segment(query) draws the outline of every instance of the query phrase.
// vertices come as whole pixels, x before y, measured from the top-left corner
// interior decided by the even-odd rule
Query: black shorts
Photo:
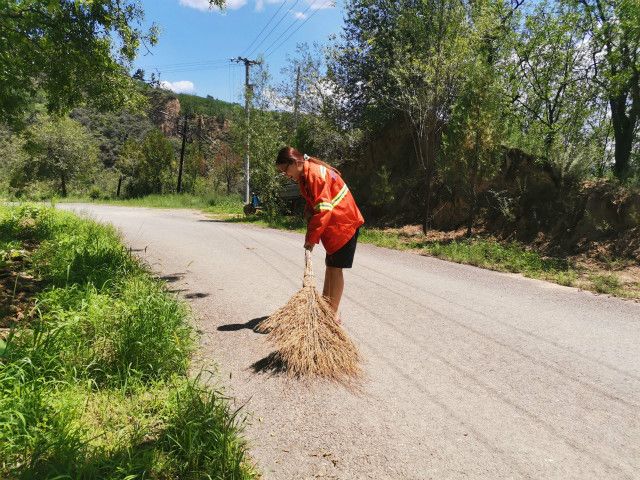
[[[357,229],[352,238],[342,247],[331,255],[326,254],[325,265],[329,267],[340,268],[351,268],[352,266],[356,248],[358,233],[359,235],[359,229]]]

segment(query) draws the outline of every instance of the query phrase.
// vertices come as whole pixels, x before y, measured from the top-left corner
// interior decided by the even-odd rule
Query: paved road
[[[202,336],[200,362],[217,361],[222,383],[249,416],[246,432],[253,456],[268,479],[330,478],[345,479],[640,479],[640,305],[541,282],[366,245],[359,245],[354,269],[346,274],[346,296],[343,303],[344,324],[364,355],[366,375],[363,392],[355,394],[333,385],[307,386],[255,371],[251,366],[271,352],[265,338],[250,329],[256,319],[269,315],[300,287],[303,262],[302,235],[245,225],[214,222],[196,212],[72,205],[60,207],[83,210],[100,221],[111,222],[122,231],[127,243],[192,304]],[[318,277],[323,278],[321,247],[314,254]]]

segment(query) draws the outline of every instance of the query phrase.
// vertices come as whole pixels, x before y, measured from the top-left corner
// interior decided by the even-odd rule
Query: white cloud
[[[219,11],[219,7],[210,7],[209,0],[179,0],[179,4],[187,7],[196,9],[202,11]],[[238,9],[245,5],[247,2],[247,0],[227,0],[225,3],[227,9],[233,10]]]
[[[275,4],[284,3],[282,2],[287,0],[256,0],[255,11],[260,12],[264,11],[265,4]]]
[[[227,0],[225,3],[227,9],[233,10],[238,9],[246,5],[247,1],[248,0]]]
[[[316,0],[318,1],[311,0],[307,0],[307,3],[311,5],[311,9],[316,10],[333,8],[337,5],[336,4],[335,0]]]
[[[176,93],[195,93],[195,86],[192,81],[184,80],[173,82],[165,81],[161,81],[160,84],[161,88],[172,91]]]
[[[303,20],[303,19],[307,18],[307,16],[306,14],[302,12],[297,11],[293,13],[293,15],[294,17],[299,20]]]

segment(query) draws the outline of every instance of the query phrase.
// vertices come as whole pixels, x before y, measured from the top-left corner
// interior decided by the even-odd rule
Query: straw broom
[[[268,339],[276,346],[277,351],[273,358],[291,377],[318,377],[342,383],[352,383],[360,374],[360,356],[358,350],[345,331],[335,320],[335,314],[329,304],[316,290],[310,251],[305,249],[305,269],[302,288],[283,306],[258,326],[257,330],[268,334]]]

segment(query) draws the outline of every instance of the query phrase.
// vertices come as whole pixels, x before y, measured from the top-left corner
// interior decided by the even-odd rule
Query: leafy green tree
[[[143,26],[143,10],[136,0],[4,0],[0,5],[0,117],[18,125],[22,120],[24,112],[28,111],[38,95],[43,94],[49,113],[65,113],[75,106],[86,103],[101,109],[111,109],[125,105],[139,105],[142,97],[134,87],[135,81],[128,74],[128,70],[140,47],[155,45],[158,37],[158,28],[152,24],[147,31]],[[210,0],[211,5],[224,6],[224,0]]]
[[[377,120],[385,124],[393,117],[402,119],[410,130],[417,166],[423,179],[422,197],[424,201],[422,219],[425,232],[430,224],[432,192],[438,158],[441,154],[442,136],[451,114],[453,104],[462,81],[468,46],[469,26],[465,3],[458,0],[436,0],[392,2],[388,0],[353,0],[348,5],[343,48],[345,52],[337,54],[334,69],[338,82],[349,98],[348,108],[367,122],[371,112],[377,111]]]
[[[440,167],[448,187],[453,190],[458,186],[464,192],[469,210],[467,225],[467,236],[471,235],[478,209],[478,194],[481,184],[485,183],[497,173],[500,160],[499,147],[504,135],[506,125],[502,118],[507,105],[503,82],[500,73],[501,65],[508,42],[508,35],[504,35],[504,13],[501,3],[491,0],[479,0],[471,5],[469,10],[470,30],[462,81],[452,109],[451,118],[446,130],[443,154],[444,160],[440,160]]]
[[[588,128],[588,122],[597,118],[597,93],[592,79],[594,74],[589,61],[590,54],[584,46],[585,34],[583,19],[577,13],[556,2],[541,2],[525,20],[515,47],[516,63],[512,72],[512,92],[518,125],[516,142],[518,146],[553,165],[557,182],[562,183],[568,178],[581,176],[592,167],[594,159],[584,154],[593,152],[586,148],[593,130]]]
[[[79,123],[67,117],[53,118],[42,118],[30,127],[26,134],[25,150],[28,155],[29,161],[18,167],[25,174],[21,176],[26,180],[50,180],[58,182],[60,195],[65,198],[68,193],[69,184],[74,181],[88,181],[95,172],[99,165],[97,159],[98,150],[94,140],[89,132]]]
[[[588,31],[587,39],[593,71],[592,79],[602,90],[602,95],[609,102],[611,122],[613,128],[615,144],[614,161],[614,173],[619,179],[624,179],[630,174],[632,157],[638,153],[633,154],[634,144],[637,140],[637,127],[640,121],[640,2],[633,0],[563,0],[574,7],[586,18]]]
[[[116,112],[100,112],[94,109],[81,107],[75,109],[70,113],[70,117],[85,126],[94,136],[99,147],[99,157],[103,165],[107,168],[113,167],[125,142],[130,139],[140,141],[148,131],[152,129],[153,125],[147,116],[122,109]]]
[[[11,184],[26,184],[27,180],[25,177],[24,166],[27,162],[26,152],[24,150],[24,139],[20,136],[15,134],[8,126],[0,124],[0,195],[10,194],[10,188]]]
[[[154,25],[146,32],[142,30],[143,11],[134,1],[106,0],[83,1],[63,0],[55,2],[36,0],[8,0],[0,5],[0,65],[0,116],[14,122],[19,122],[38,94],[42,91],[49,113],[62,114],[81,103],[87,102],[101,109],[136,103],[140,99],[126,70],[142,43],[153,45],[157,39],[157,30]]]
[[[279,148],[283,147],[286,134],[285,129],[275,112],[256,110],[252,110],[250,126],[251,139],[250,148],[251,169],[250,174],[250,189],[259,195],[265,208],[265,213],[272,218],[279,214],[280,204],[279,195],[283,182],[282,176],[278,174],[275,164],[275,157]],[[234,122],[231,131],[230,145],[233,151],[237,157],[244,158],[245,144],[247,125],[243,116],[242,120]]]
[[[289,133],[288,143],[302,151],[326,160],[331,163],[339,164],[352,159],[361,138],[359,129],[347,127],[342,120],[338,87],[327,71],[326,56],[330,53],[316,44],[311,48],[305,43],[297,45],[295,56],[288,58],[288,62],[281,72],[285,79],[276,89],[282,107],[290,111],[282,115],[282,120]]]
[[[123,147],[116,166],[126,180],[126,189],[128,196],[141,196],[154,193],[161,194],[165,190],[173,190],[172,174],[175,169],[175,152],[174,145],[156,128],[147,133],[141,143],[131,140],[127,141]]]

